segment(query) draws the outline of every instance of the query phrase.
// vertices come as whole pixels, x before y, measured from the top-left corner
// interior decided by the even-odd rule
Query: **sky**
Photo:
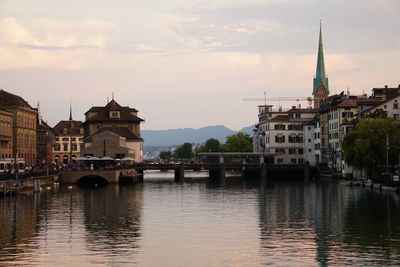
[[[234,130],[257,123],[258,106],[263,101],[243,101],[244,98],[270,97],[288,96],[303,97],[311,96],[313,78],[315,74],[320,21],[321,17],[326,68],[331,93],[349,90],[352,94],[370,93],[372,88],[386,86],[397,87],[400,83],[400,1],[396,0],[213,0],[149,0],[145,1],[129,0],[73,0],[65,1],[43,0],[0,0],[0,88],[21,96],[35,107],[39,101],[43,118],[53,127],[60,120],[68,119],[71,99],[74,120],[84,120],[84,113],[93,106],[104,106],[112,95],[118,103],[138,109],[140,117],[146,120],[141,129],[199,128],[210,125],[224,125]],[[290,106],[295,103],[284,102],[282,106]]]

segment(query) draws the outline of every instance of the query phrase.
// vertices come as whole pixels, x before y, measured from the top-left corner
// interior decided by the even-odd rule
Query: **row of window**
[[[302,164],[304,163],[304,159],[302,158],[295,159],[297,158],[292,158],[291,160],[291,164]],[[277,164],[281,164],[283,163],[283,159],[279,158],[277,158],[276,162]]]
[[[61,140],[65,142],[65,141],[69,141],[71,139],[68,137],[62,137]],[[76,137],[72,137],[71,141],[76,141],[77,139]],[[58,137],[56,137],[56,142],[59,142],[60,140],[60,138]],[[83,141],[83,138],[78,138],[79,141]]]
[[[303,130],[303,125],[299,124],[289,124],[288,126],[288,130],[292,130],[301,131]],[[286,125],[284,124],[275,124],[274,126],[274,130],[286,130]],[[311,127],[309,127],[309,130],[311,130]]]
[[[294,155],[292,154],[297,154],[301,155],[305,153],[304,152],[303,148],[288,148],[288,154]],[[286,149],[284,148],[275,148],[275,153],[280,154],[284,154],[286,153]]]
[[[62,151],[70,151],[69,150],[69,144],[67,143],[63,143],[62,146],[63,150]],[[54,147],[54,151],[61,151],[61,145],[59,144],[55,144]],[[78,144],[73,144],[71,145],[72,151],[78,151]],[[79,144],[80,150],[83,150],[84,146],[84,144]]]

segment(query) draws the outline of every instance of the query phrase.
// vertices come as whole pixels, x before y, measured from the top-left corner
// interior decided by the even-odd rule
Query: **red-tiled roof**
[[[349,108],[353,107],[356,108],[357,106],[357,100],[355,99],[344,99],[343,101],[339,103],[336,107],[341,108]]]

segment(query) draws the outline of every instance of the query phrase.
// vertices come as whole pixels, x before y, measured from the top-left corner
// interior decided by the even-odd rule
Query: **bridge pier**
[[[222,179],[226,178],[226,165],[223,163],[221,163],[218,169],[209,169],[209,177],[212,178]]]
[[[181,163],[180,165],[179,163],[179,167],[174,169],[174,173],[175,177],[174,178],[176,182],[182,182],[184,179],[184,165]]]

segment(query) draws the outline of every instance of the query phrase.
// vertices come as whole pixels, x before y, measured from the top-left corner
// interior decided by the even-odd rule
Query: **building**
[[[253,138],[253,145],[256,152],[268,152],[276,155],[274,161],[275,164],[302,164],[308,161],[308,156],[312,155],[313,151],[309,151],[310,146],[313,146],[314,120],[317,110],[309,108],[305,109],[293,106],[290,110],[284,111],[282,109],[274,110],[272,105],[259,106],[259,122],[256,128]],[[314,155],[312,156],[312,161],[308,163],[315,165]]]
[[[37,119],[36,134],[37,138],[36,147],[37,159],[37,163],[42,164],[51,161],[53,161],[53,147],[55,143],[55,133],[51,127],[43,120],[40,111],[39,103],[37,109]]]
[[[85,113],[84,132],[85,147],[82,153],[87,156],[91,156],[102,157],[106,156],[114,158],[132,157],[137,163],[143,161],[143,140],[140,136],[140,123],[144,121],[144,120],[138,117],[138,111],[135,109],[128,106],[124,107],[120,105],[113,99],[103,107],[93,107]]]
[[[36,122],[37,112],[21,97],[1,89],[0,92],[0,108],[12,114],[13,119],[12,128],[13,126],[12,137],[12,158],[23,158],[26,164],[31,165],[36,163]]]
[[[13,153],[12,149],[13,139],[13,114],[5,110],[0,109],[0,158],[4,159],[5,158],[11,158]]]
[[[56,124],[56,125],[53,129],[55,136],[55,141],[53,151],[54,160],[67,164],[72,162],[72,158],[81,156],[81,151],[84,146],[83,140],[84,134],[83,121],[77,121],[72,119],[72,111],[70,108],[70,115],[69,120],[63,120]]]

